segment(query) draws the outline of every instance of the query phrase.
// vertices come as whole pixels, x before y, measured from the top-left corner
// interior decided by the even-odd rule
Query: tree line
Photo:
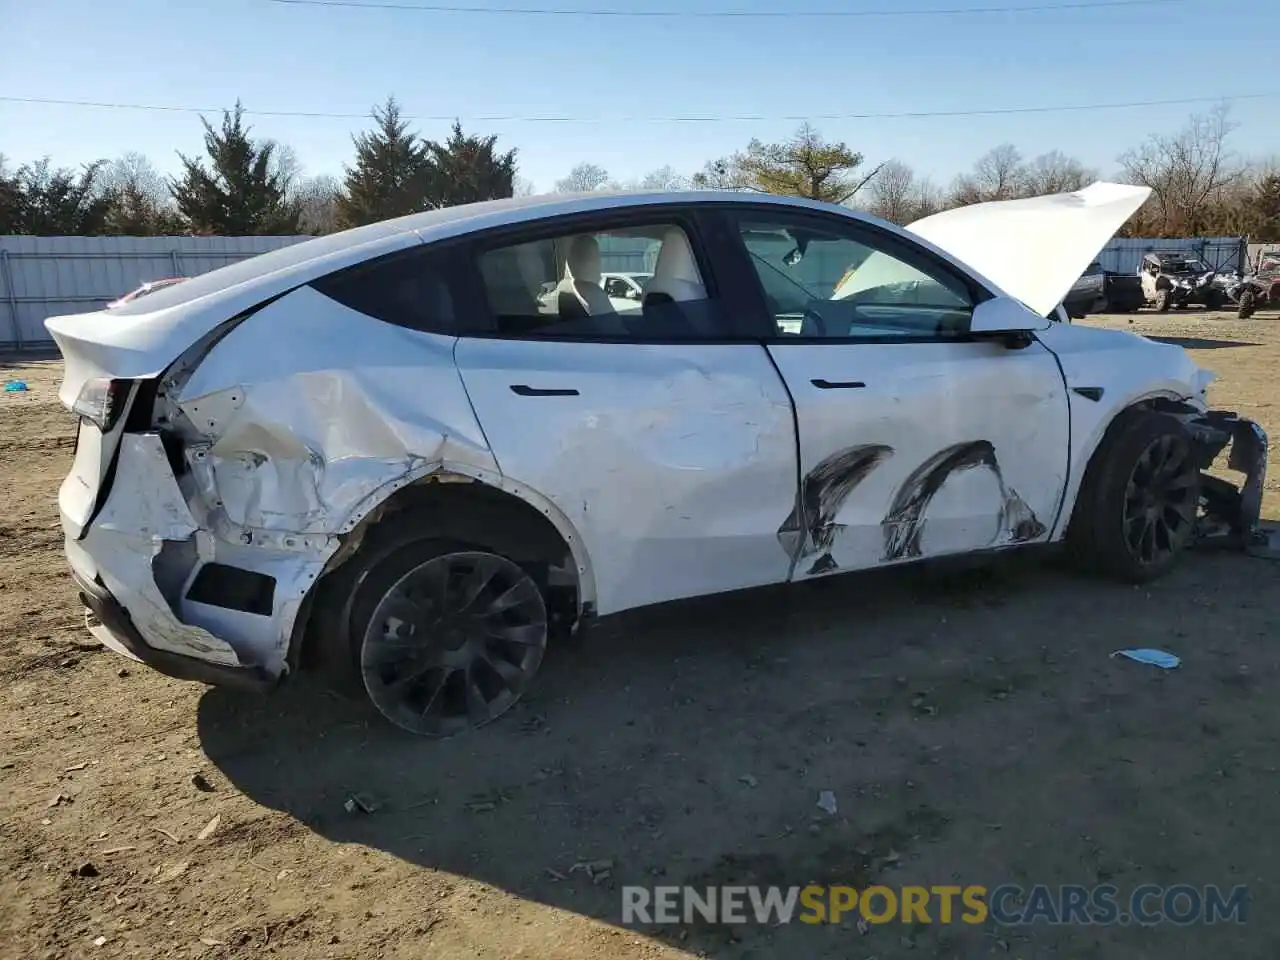
[[[317,234],[452,205],[534,192],[536,187],[518,175],[517,149],[499,150],[496,135],[467,134],[458,121],[443,142],[417,136],[393,97],[371,112],[372,128],[353,137],[354,157],[341,176],[303,176],[297,157],[287,145],[253,136],[238,102],[216,127],[204,119],[204,155],[180,155],[180,173],[162,177],[142,154],[129,154],[113,162],[99,161],[78,170],[54,167],[48,158],[11,170],[0,153],[0,234],[59,235],[271,235]],[[827,141],[807,123],[786,140],[770,144],[753,138],[741,151],[707,162],[702,170],[687,176],[667,165],[631,182],[617,182],[599,164],[581,162],[554,184],[553,191],[723,189],[799,196],[857,207],[901,225],[950,207],[1080,189],[1100,176],[1076,158],[1056,150],[1027,159],[1013,144],[997,145],[946,186],[938,185],[897,158],[873,164],[843,141]],[[1258,241],[1280,241],[1280,160],[1246,160],[1232,150],[1229,108],[1225,105],[1193,117],[1173,134],[1153,134],[1120,156],[1111,178],[1152,188],[1151,199],[1121,232],[1129,236],[1244,235]]]

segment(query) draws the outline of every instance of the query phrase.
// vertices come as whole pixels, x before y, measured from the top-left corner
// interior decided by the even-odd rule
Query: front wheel
[[[1169,571],[1192,539],[1198,510],[1200,475],[1190,436],[1180,421],[1167,414],[1137,409],[1124,412],[1113,424],[1090,463],[1079,494],[1067,536],[1074,554],[1083,567],[1129,583],[1145,583]]]
[[[1172,298],[1171,291],[1167,289],[1163,289],[1156,292],[1154,306],[1157,311],[1163,313],[1168,311],[1172,303]]]
[[[389,721],[417,735],[445,737],[489,723],[517,702],[541,665],[548,639],[548,619],[544,595],[528,572],[507,557],[465,545],[426,539],[408,545],[378,561],[361,580],[352,608],[352,636],[358,646],[359,668],[365,690],[374,707]]]
[[[1239,297],[1237,315],[1239,319],[1247,319],[1251,317],[1255,311],[1257,298],[1256,293],[1251,289],[1242,292]]]

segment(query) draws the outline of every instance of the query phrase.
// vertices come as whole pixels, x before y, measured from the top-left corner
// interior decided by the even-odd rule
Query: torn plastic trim
[[[1202,516],[1197,520],[1196,541],[1200,543],[1237,547],[1261,555],[1272,555],[1274,550],[1269,543],[1275,534],[1264,529],[1261,522],[1261,506],[1266,477],[1269,442],[1267,434],[1259,424],[1232,411],[1211,410],[1200,411],[1184,403],[1157,400],[1151,407],[1176,417],[1184,424],[1191,437],[1202,479],[1201,500]],[[1228,469],[1245,474],[1245,480],[1238,486],[1206,472],[1229,444]]]
[[[157,581],[153,566],[168,541],[190,541],[198,530],[171,472],[158,434],[125,434],[120,445],[114,494],[109,497],[83,540],[68,544],[68,560],[85,576],[84,567],[94,566],[104,587],[123,608],[146,643],[156,649],[229,667],[248,666],[231,645],[205,629],[181,622]]]

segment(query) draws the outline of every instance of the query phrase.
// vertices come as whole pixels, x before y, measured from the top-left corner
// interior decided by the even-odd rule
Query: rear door
[[[458,339],[454,354],[469,396],[505,479],[550,501],[572,524],[584,542],[596,583],[599,612],[783,581],[791,560],[777,540],[778,525],[795,503],[797,464],[793,415],[786,389],[763,345],[739,338],[733,320],[751,309],[740,288],[722,295],[708,266],[707,243],[726,242],[728,235],[708,236],[688,211],[678,207],[651,208],[531,225],[480,239],[473,250],[475,297],[483,314],[481,328]],[[610,311],[589,286],[600,282],[600,271],[638,270],[657,251],[656,282],[666,278],[669,301]],[[559,313],[567,298],[536,299],[546,283],[563,284],[566,274],[595,313]]]
[[[967,335],[973,305],[984,293],[934,254],[914,241],[851,218],[760,205],[735,212],[736,233],[760,296],[770,351],[794,399],[799,431],[802,509],[787,532],[796,561],[795,578],[1047,539],[1060,506],[1068,468],[1068,405],[1065,385],[1053,353],[1036,341],[1017,349]]]

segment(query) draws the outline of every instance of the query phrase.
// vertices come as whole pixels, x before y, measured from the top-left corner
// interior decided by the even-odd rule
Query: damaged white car
[[[304,242],[188,280],[108,311],[47,320],[66,361],[61,400],[81,418],[75,460],[59,496],[68,559],[96,638],[172,676],[265,690],[307,665],[359,685],[386,719],[419,734],[444,735],[492,720],[519,699],[551,642],[597,617],[665,601],[945,556],[1067,541],[1092,568],[1132,582],[1162,574],[1193,539],[1213,526],[1243,542],[1256,532],[1267,438],[1253,422],[1205,408],[1206,374],[1181,349],[1124,333],[1058,323],[1062,296],[1148,191],[1103,182],[1076,193],[960,208],[901,229],[850,210],[796,199],[713,192],[525,198],[442,209]],[[604,249],[642,251],[655,264],[637,309],[618,311],[600,284]],[[1227,444],[1246,479],[1239,488],[1201,473]]]

